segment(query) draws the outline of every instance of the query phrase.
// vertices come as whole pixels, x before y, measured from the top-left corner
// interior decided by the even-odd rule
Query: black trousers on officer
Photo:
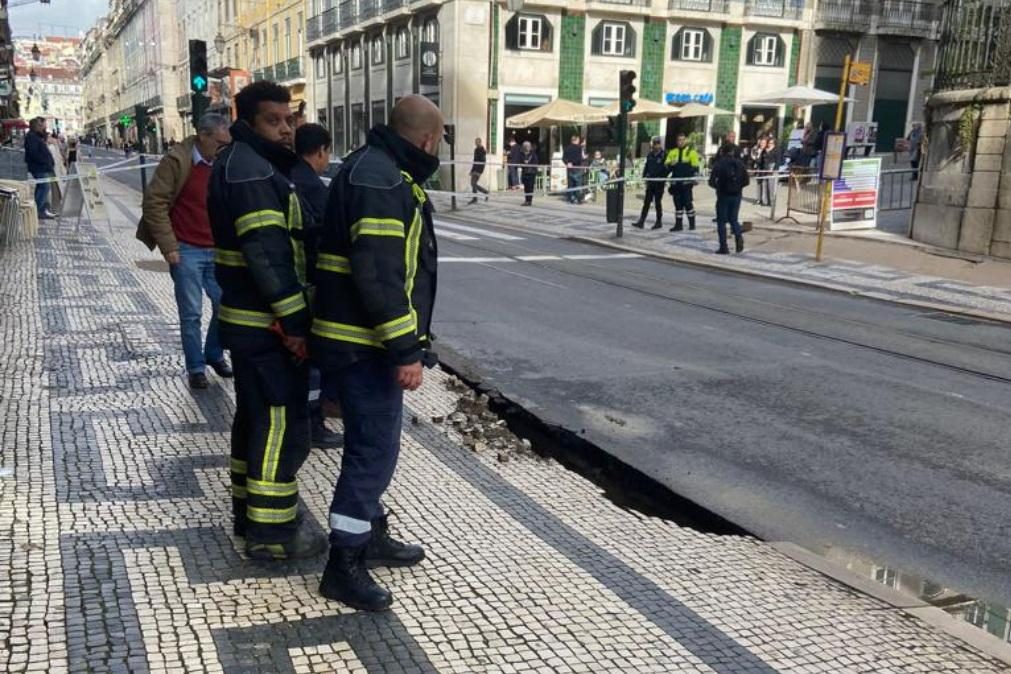
[[[524,171],[521,176],[522,184],[524,191],[525,203],[530,204],[532,203],[536,178],[536,173],[532,172],[528,173]]]
[[[307,364],[296,364],[288,351],[279,346],[265,351],[245,353],[233,349],[231,353],[236,391],[236,411],[231,434],[231,471],[233,495],[233,510],[237,525],[244,526],[247,539],[268,543],[280,543],[292,539],[297,527],[298,493],[296,474],[309,454],[308,369]]]
[[[661,223],[663,214],[662,207],[662,199],[665,182],[647,182],[645,195],[639,221],[644,223],[648,215],[651,203],[655,204],[656,216],[656,222]]]
[[[687,182],[674,183],[671,189],[673,197],[676,213],[675,226],[680,228],[683,224],[683,217],[687,214],[690,228],[694,229],[696,215],[694,207],[693,194],[694,183],[685,181]]]
[[[364,360],[325,374],[335,377],[340,392],[344,429],[344,446],[341,468],[330,509],[330,543],[338,547],[355,547],[365,544],[370,538],[372,521],[383,515],[381,497],[391,482],[399,455],[404,392],[397,382],[396,366],[384,356]]]

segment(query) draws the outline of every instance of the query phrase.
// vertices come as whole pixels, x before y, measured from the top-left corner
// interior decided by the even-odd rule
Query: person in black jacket
[[[53,156],[48,147],[48,134],[46,130],[46,119],[37,117],[30,122],[28,134],[25,135],[24,154],[27,168],[32,177],[38,180],[48,179],[54,176],[55,163]],[[50,182],[40,182],[35,185],[34,196],[39,219],[51,219],[56,216],[48,210],[47,204],[50,188]]]
[[[653,137],[650,152],[647,156],[643,176],[647,181],[645,185],[645,196],[639,220],[633,226],[642,229],[649,212],[651,202],[655,204],[656,216],[656,221],[652,229],[656,230],[662,228],[662,199],[666,183],[663,179],[669,175],[670,167],[665,164],[666,156],[663,149],[661,137]]]
[[[222,150],[213,164],[208,196],[208,208],[215,247],[215,272],[222,294],[218,317],[221,343],[231,351],[237,400],[231,438],[231,469],[235,534],[246,537],[246,552],[252,559],[289,560],[314,556],[325,550],[326,538],[310,526],[299,526],[297,472],[309,453],[309,431],[306,339],[312,321],[306,295],[306,275],[300,203],[289,177],[298,160],[291,148],[294,130],[288,89],[266,80],[248,85],[235,96],[238,120],[229,128],[233,142]]]
[[[476,138],[472,167],[470,171],[470,178],[472,191],[475,196],[467,203],[470,205],[477,203],[478,199],[476,195],[479,193],[485,194],[485,201],[488,201],[488,190],[479,185],[479,181],[485,169],[487,161],[487,153],[481,138]]]
[[[535,184],[538,171],[539,159],[537,154],[533,149],[532,144],[528,141],[523,141],[518,161],[521,167],[521,180],[524,193],[524,206],[531,206],[533,197]]]
[[[305,123],[295,130],[295,151],[299,158],[291,173],[292,181],[295,185],[302,211],[307,280],[311,284],[315,283],[315,270],[319,238],[322,231],[328,193],[327,188],[320,177],[329,167],[332,137],[325,127],[314,123]],[[341,446],[341,437],[326,426],[322,408],[322,398],[335,402],[338,396],[334,389],[315,367],[310,367],[309,380],[309,406],[311,446],[327,449]]]
[[[366,569],[371,566],[411,566],[426,556],[421,546],[404,544],[389,536],[388,517],[379,501],[393,478],[399,452],[404,390],[417,390],[423,382],[423,364],[435,364],[430,350],[432,313],[435,299],[438,255],[431,202],[422,186],[439,167],[438,150],[443,134],[443,118],[437,107],[424,96],[410,95],[397,102],[387,125],[378,125],[369,132],[367,144],[347,157],[331,184],[318,263],[311,348],[314,359],[339,386],[346,441],[341,468],[330,509],[330,556],[319,587],[323,596],[363,610],[387,610],[393,602],[391,593],[376,583]]]
[[[747,169],[744,163],[736,154],[734,145],[724,144],[720,149],[719,154],[710,174],[709,185],[715,189],[717,198],[717,224],[719,240],[719,247],[716,254],[729,254],[726,229],[729,222],[735,236],[736,252],[741,253],[744,249],[743,234],[739,220],[739,213],[742,191],[750,182]]]

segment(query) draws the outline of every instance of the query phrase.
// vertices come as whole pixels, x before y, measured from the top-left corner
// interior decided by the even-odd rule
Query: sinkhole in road
[[[619,507],[708,534],[760,537],[701,505],[674,492],[661,483],[618,459],[576,432],[545,421],[495,388],[484,383],[482,377],[464,359],[453,354],[449,359],[441,358],[440,366],[477,393],[488,396],[488,409],[505,421],[509,430],[519,438],[530,441],[532,451],[540,457],[554,460],[602,489],[603,496]],[[1011,642],[1011,608],[1000,603],[976,598],[916,574],[840,547],[806,548],[849,573],[865,578],[948,613],[952,618],[966,622],[1004,642]],[[837,576],[831,576],[841,582],[847,582]]]

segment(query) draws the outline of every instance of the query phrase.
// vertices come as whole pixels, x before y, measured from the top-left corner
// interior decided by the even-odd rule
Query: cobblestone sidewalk
[[[666,214],[666,228],[657,231],[633,229],[630,220],[625,221],[625,235],[621,240],[614,237],[615,225],[605,223],[603,213],[596,207],[562,206],[547,199],[531,208],[521,208],[515,197],[500,197],[492,206],[481,205],[450,214],[448,207],[443,209],[442,217],[459,218],[468,222],[527,228],[544,233],[581,238],[627,250],[663,256],[692,263],[829,287],[865,296],[933,308],[972,313],[1011,322],[1011,288],[981,286],[941,277],[909,272],[889,266],[834,259],[816,262],[810,253],[762,251],[751,247],[741,255],[717,256],[713,254],[717,244],[714,224],[710,222],[712,211],[699,210],[699,229],[695,232],[672,233],[666,230],[673,222],[673,213]],[[896,255],[902,255],[902,247],[892,246]]]
[[[388,499],[398,531],[427,545],[430,557],[417,568],[379,571],[379,578],[396,592],[395,611],[380,615],[355,613],[316,596],[324,559],[277,567],[247,562],[229,528],[227,433],[233,402],[230,385],[216,378],[208,391],[190,391],[185,385],[170,278],[132,237],[133,207],[112,197],[116,228],[84,226],[78,235],[48,226],[37,241],[0,252],[3,342],[0,412],[3,416],[0,498],[0,670],[16,672],[522,672],[1006,672],[1005,665],[897,609],[841,586],[754,539],[704,534],[620,509],[601,496],[596,487],[553,463],[520,454],[502,463],[494,453],[465,450],[456,434],[430,421],[451,412],[457,400],[442,372],[432,372],[423,390],[409,396],[401,464]],[[340,453],[314,451],[300,475],[301,492],[313,526],[323,523]]]

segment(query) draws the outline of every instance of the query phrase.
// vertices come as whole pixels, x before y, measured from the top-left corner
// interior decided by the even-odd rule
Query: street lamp
[[[31,53],[33,60],[37,62],[41,60],[41,52],[36,43],[32,46]]]
[[[216,53],[220,53],[224,51],[225,47],[225,39],[220,30],[215,37],[213,43]]]

